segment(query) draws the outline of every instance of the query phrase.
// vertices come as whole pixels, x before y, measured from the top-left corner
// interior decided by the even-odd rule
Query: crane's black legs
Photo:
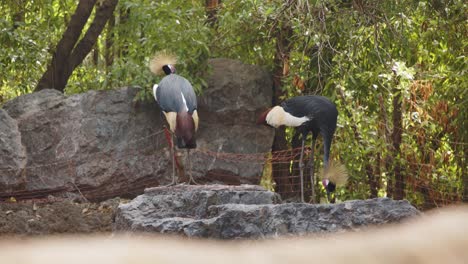
[[[315,197],[314,178],[315,180],[314,173],[314,155],[315,145],[316,137],[315,139],[312,135],[311,151],[310,158],[310,169],[311,187],[311,200],[310,198],[311,203],[315,203]]]
[[[174,143],[175,138],[174,133],[170,132],[165,126],[166,136],[170,149],[170,154],[172,158],[172,180],[170,184],[164,186],[172,186],[177,184],[176,173],[176,167],[177,161],[175,144]],[[192,175],[191,163],[190,154],[190,149],[187,149],[186,162],[186,173],[188,174],[189,178],[188,184],[193,184],[198,185],[198,184],[194,179]]]
[[[303,160],[304,149],[305,143],[305,138],[303,134],[302,136],[302,145],[301,149],[299,165],[300,173],[301,194],[301,202],[303,203],[305,202],[304,197],[304,184],[303,169],[304,165]]]
[[[172,158],[172,180],[170,184],[164,186],[172,186],[177,184],[175,173],[175,166],[176,162],[175,157],[175,152],[174,137],[173,133],[168,130],[167,127],[164,127],[166,134],[166,138],[168,142],[170,150],[170,154]]]
[[[166,186],[172,186],[177,184],[176,175],[175,176],[176,172],[176,153],[174,141],[174,136],[171,132],[171,147],[172,165],[172,182],[168,185]]]
[[[190,149],[187,149],[187,153],[186,162],[187,172],[189,176],[189,179],[188,184],[192,184],[198,185],[198,184],[194,179],[192,175],[191,163],[190,156]]]

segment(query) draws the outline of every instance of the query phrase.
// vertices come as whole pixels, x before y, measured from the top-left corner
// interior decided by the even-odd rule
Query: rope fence
[[[27,200],[48,201],[47,197],[54,196],[60,197],[64,194],[71,193],[81,196],[89,200],[103,200],[115,197],[133,197],[142,193],[145,188],[153,187],[162,185],[160,176],[149,175],[136,180],[132,178],[132,166],[125,161],[143,154],[150,160],[156,159],[162,155],[167,155],[168,147],[158,149],[154,149],[155,145],[167,144],[163,134],[164,130],[160,130],[127,142],[127,148],[120,154],[117,149],[110,149],[89,154],[79,159],[75,157],[66,157],[44,164],[35,164],[21,168],[0,168],[0,174],[15,175],[25,179],[32,175],[46,175],[50,172],[67,169],[69,173],[60,180],[66,183],[62,187],[48,187],[38,190],[22,190],[10,191],[0,190],[0,201],[6,201],[13,197],[17,200]],[[252,178],[252,183],[260,183],[262,175],[262,169],[265,164],[271,165],[273,169],[272,173],[278,192],[286,197],[298,196],[300,191],[300,183],[298,165],[300,154],[300,148],[272,152],[256,153],[236,153],[220,152],[202,148],[191,150],[191,154],[202,158],[225,162],[234,166],[239,167],[250,165],[259,166],[259,173]],[[98,186],[92,186],[88,184],[75,185],[74,181],[79,166],[88,162],[116,162],[120,163],[117,179],[109,179]],[[425,202],[441,206],[459,202],[462,200],[461,193],[439,188],[433,183],[421,182],[416,179],[408,178],[407,183],[410,189],[425,193],[425,199],[433,199]],[[240,184],[239,178],[242,176],[229,171],[213,170],[206,175],[194,178],[201,183],[209,183],[215,180],[230,184]],[[304,153],[304,164],[308,163],[311,150],[307,146]],[[305,182],[310,184],[309,170],[307,165],[304,169]],[[38,178],[45,187],[51,182],[50,178]],[[428,164],[410,164],[421,169],[428,166]],[[46,152],[38,151],[28,155],[41,155]],[[350,192],[354,185],[346,186]],[[58,185],[61,183],[53,182],[52,186]],[[98,139],[94,139],[89,142],[94,142]],[[168,167],[172,166],[169,160]],[[147,144],[150,140],[153,144]],[[316,177],[320,177],[316,171]]]

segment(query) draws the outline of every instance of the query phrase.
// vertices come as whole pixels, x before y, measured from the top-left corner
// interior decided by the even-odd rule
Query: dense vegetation
[[[467,8],[464,0],[398,1],[363,0],[261,0],[185,1],[119,0],[115,10],[91,51],[70,76],[65,93],[79,93],[91,89],[107,89],[129,85],[142,87],[142,96],[148,95],[150,85],[157,81],[149,72],[147,64],[154,51],[165,49],[173,51],[182,59],[178,70],[193,82],[200,93],[205,85],[204,77],[208,71],[207,59],[213,57],[226,57],[239,59],[246,63],[262,65],[270,69],[274,77],[274,103],[298,94],[323,94],[333,99],[340,109],[339,126],[332,150],[335,159],[345,164],[351,176],[349,183],[341,192],[342,198],[367,198],[387,195],[398,199],[405,198],[420,206],[430,207],[461,199],[466,190],[468,129],[467,76]],[[0,3],[0,41],[2,48],[0,55],[0,103],[16,96],[34,91],[49,65],[56,48],[77,6],[77,0],[8,0]],[[294,131],[286,130],[277,134],[274,149],[281,149],[294,144]],[[94,10],[83,31],[90,27],[97,10]],[[113,0],[88,1],[99,5]]]

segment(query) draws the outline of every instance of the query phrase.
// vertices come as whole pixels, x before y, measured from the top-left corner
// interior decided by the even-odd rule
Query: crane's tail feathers
[[[339,162],[330,162],[328,168],[327,168],[319,174],[323,175],[323,179],[327,179],[331,182],[332,182],[337,186],[344,186],[346,183],[348,179],[348,173],[345,166]]]
[[[151,72],[157,75],[159,75],[163,73],[163,66],[168,65],[173,65],[177,63],[177,59],[175,55],[174,54],[164,50],[156,53],[153,58],[150,62],[150,68]]]

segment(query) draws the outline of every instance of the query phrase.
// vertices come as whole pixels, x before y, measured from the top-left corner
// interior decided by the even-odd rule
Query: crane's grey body
[[[159,84],[156,90],[156,99],[162,110],[167,113],[170,112],[174,112],[178,113],[184,111],[185,111],[192,115],[197,108],[197,102],[195,93],[192,86],[188,80],[183,77],[176,74],[171,74],[164,77]]]
[[[196,140],[194,135],[198,127],[197,101],[195,93],[192,86],[188,80],[181,76],[174,73],[175,69],[169,65],[164,72],[168,75],[161,80],[159,84],[154,86],[153,89],[154,96],[160,107],[168,123],[173,136],[175,136],[178,148],[185,148],[187,151],[187,165],[189,172],[189,183],[196,183],[192,176],[190,166],[189,150],[196,147]],[[172,161],[173,173],[173,179],[171,185],[176,184],[175,175],[175,144],[170,142],[172,153],[173,163]]]

